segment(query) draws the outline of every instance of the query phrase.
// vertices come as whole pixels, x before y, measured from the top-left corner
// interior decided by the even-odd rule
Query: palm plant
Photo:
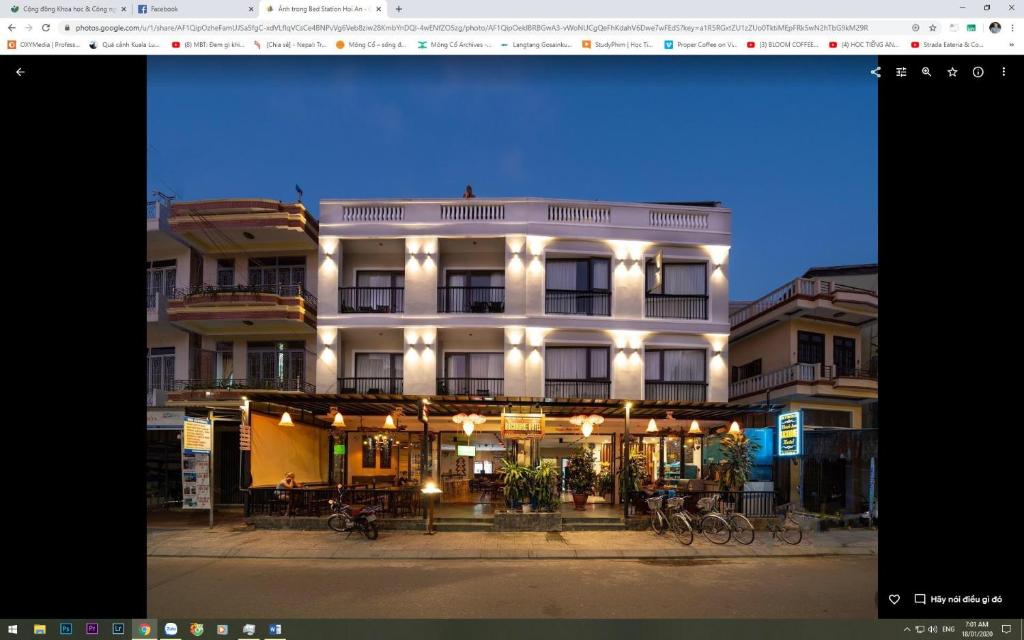
[[[521,465],[514,460],[506,459],[502,460],[500,473],[504,487],[503,491],[507,508],[511,508],[530,498],[533,471],[529,466]]]
[[[543,462],[533,470],[533,485],[532,496],[536,501],[540,511],[554,511],[558,509],[560,502],[560,495],[558,489],[559,476],[556,467],[549,462]]]
[[[720,466],[722,485],[734,491],[742,491],[751,474],[753,463],[753,454],[760,449],[758,444],[750,440],[743,434],[727,434],[722,437],[721,444],[723,459]]]

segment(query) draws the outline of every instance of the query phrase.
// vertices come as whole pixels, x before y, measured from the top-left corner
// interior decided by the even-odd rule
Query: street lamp
[[[433,528],[434,512],[434,500],[435,496],[442,493],[442,489],[438,488],[435,482],[431,480],[426,482],[425,486],[421,489],[421,493],[427,496],[428,504],[428,518],[426,526],[426,535],[432,535],[436,533]]]

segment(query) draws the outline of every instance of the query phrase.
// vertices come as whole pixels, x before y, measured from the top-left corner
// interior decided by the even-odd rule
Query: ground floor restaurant
[[[748,435],[769,445],[755,466],[755,478],[763,481],[757,489],[772,492],[772,454],[767,426],[774,424],[773,407],[707,403],[637,402],[630,405],[616,400],[565,401],[441,396],[427,399],[396,395],[266,393],[247,398],[241,430],[248,432],[249,449],[242,460],[251,482],[245,489],[249,515],[324,515],[340,484],[348,502],[378,501],[392,517],[423,517],[422,486],[432,482],[442,491],[437,497],[439,512],[486,514],[506,507],[501,470],[504,459],[535,467],[545,462],[555,468],[563,508],[571,508],[572,498],[565,476],[574,449],[582,447],[591,452],[595,480],[588,502],[591,508],[605,508],[617,515],[626,512],[630,503],[643,503],[617,482],[627,458],[643,478],[644,489],[677,492],[719,491],[716,470],[721,457],[717,444],[733,423],[745,425]],[[300,486],[284,500],[276,485],[290,472]]]

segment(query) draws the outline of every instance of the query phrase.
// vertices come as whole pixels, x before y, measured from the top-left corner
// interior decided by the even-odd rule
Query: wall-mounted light
[[[718,350],[713,351],[713,357],[722,357],[724,352],[720,349]]]
[[[723,268],[723,264],[719,263],[715,264],[711,264],[712,272],[721,271]]]

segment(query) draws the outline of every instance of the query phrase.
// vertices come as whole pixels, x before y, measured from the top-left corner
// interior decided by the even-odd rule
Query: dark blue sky
[[[149,58],[149,187],[192,199],[253,195],[293,201],[297,182],[314,212],[320,198],[459,197],[468,182],[481,197],[537,196],[628,201],[719,200],[733,209],[730,297],[736,300],[756,298],[813,266],[877,261],[876,79],[867,73],[874,59],[849,57],[583,57],[565,58],[225,57],[206,58],[159,56]]]

